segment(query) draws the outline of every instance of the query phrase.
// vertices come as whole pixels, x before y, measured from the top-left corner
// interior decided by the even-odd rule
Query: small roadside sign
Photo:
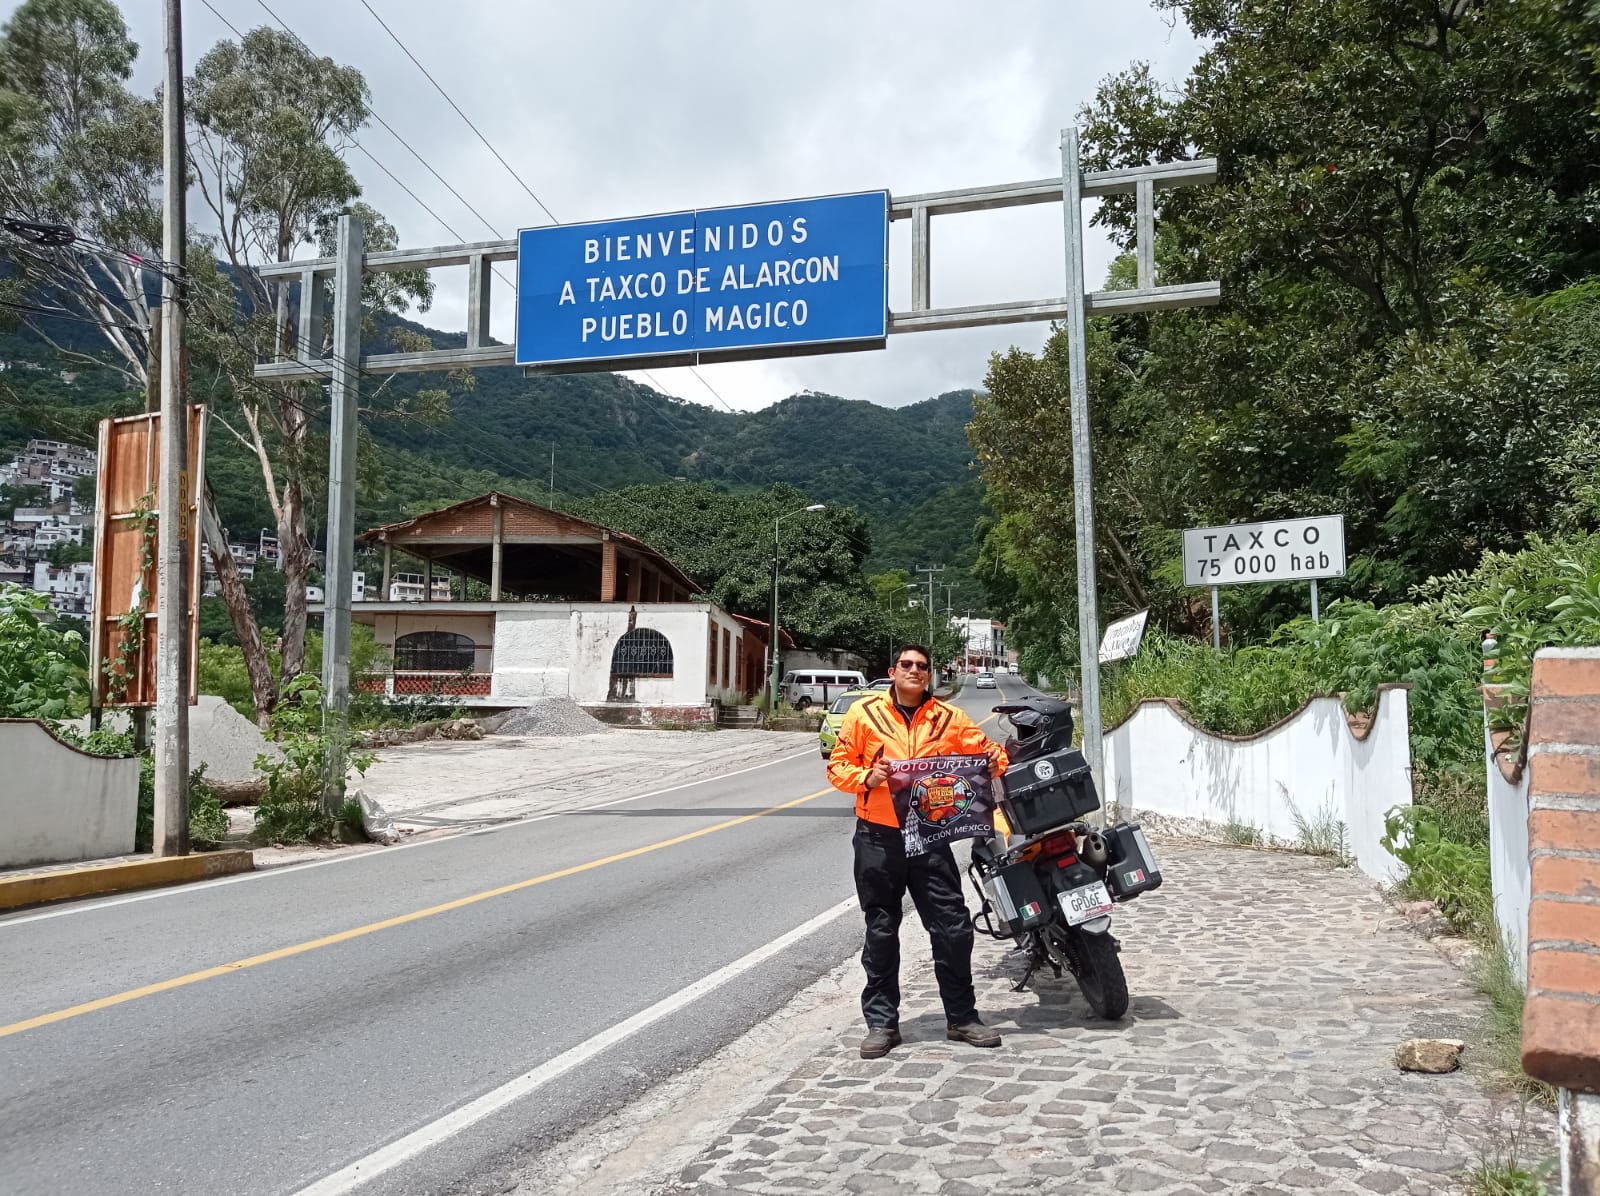
[[[1101,663],[1129,658],[1137,654],[1141,645],[1148,618],[1149,611],[1146,609],[1109,625],[1106,629],[1099,648],[1098,657]]]
[[[1291,581],[1343,576],[1346,570],[1343,514],[1191,529],[1183,533],[1184,584],[1190,586],[1204,586]]]

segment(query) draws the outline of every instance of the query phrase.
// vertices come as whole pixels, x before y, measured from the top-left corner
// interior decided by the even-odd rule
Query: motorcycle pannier
[[[1160,886],[1163,880],[1155,857],[1138,823],[1122,823],[1108,829],[1105,833],[1108,849],[1108,863],[1106,882],[1114,899],[1120,901]]]
[[[1052,909],[1030,863],[1022,862],[1000,869],[982,879],[981,885],[986,901],[1001,929],[1006,935],[1014,936],[1042,925],[1051,917]]]
[[[1083,818],[1098,808],[1099,803],[1089,766],[1080,751],[1065,749],[1009,767],[1001,783],[1004,791],[998,803],[1013,833],[1032,836]]]

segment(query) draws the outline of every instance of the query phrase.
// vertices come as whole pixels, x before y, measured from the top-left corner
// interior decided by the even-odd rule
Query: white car
[[[986,688],[997,688],[997,683],[996,678],[993,672],[983,671],[978,674],[975,681],[975,687],[979,689]]]

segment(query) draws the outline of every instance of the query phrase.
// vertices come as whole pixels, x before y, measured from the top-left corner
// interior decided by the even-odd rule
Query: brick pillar
[[[1600,1192],[1600,1079],[1600,648],[1561,648],[1540,650],[1535,659],[1527,734],[1529,747],[1529,845],[1531,861],[1528,986],[1523,1025],[1522,1056],[1524,1071],[1563,1090],[1561,1125],[1565,1192]]]
[[[616,543],[608,538],[602,544],[602,558],[600,596],[601,602],[611,602],[616,600],[617,565]]]

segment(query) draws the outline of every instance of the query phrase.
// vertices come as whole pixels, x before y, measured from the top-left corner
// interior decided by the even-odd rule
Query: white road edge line
[[[403,1164],[596,1057],[604,1051],[747,972],[858,906],[853,896],[764,945],[535,1068],[297,1192],[295,1196],[342,1196]]]
[[[366,851],[299,863],[278,865],[241,874],[103,900],[80,899],[80,903],[35,913],[0,918],[0,930],[13,926],[166,897],[188,895],[227,885],[297,873],[314,868],[363,860],[385,858],[399,851],[430,846],[507,830],[571,813],[574,807],[529,816],[512,821],[390,846],[380,851]],[[815,749],[808,748],[735,771],[582,807],[586,811],[598,810],[727,779],[777,764],[813,756]]]

